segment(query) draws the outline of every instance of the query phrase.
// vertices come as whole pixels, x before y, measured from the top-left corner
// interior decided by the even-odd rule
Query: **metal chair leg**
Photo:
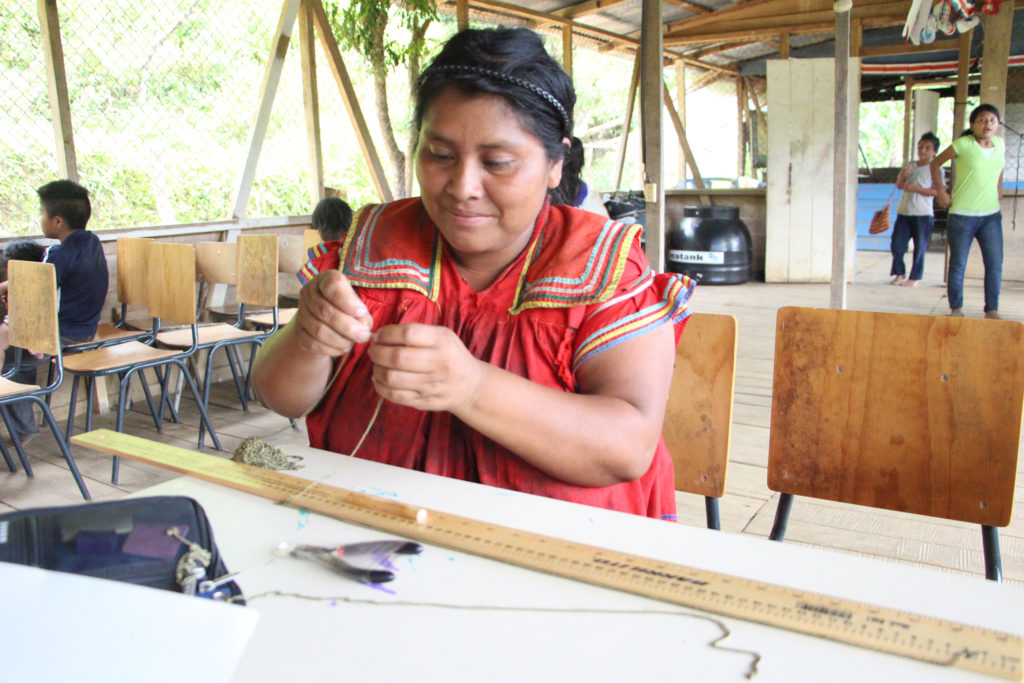
[[[6,404],[0,405],[0,414],[7,430],[10,435],[17,454],[28,477],[33,477],[34,475],[17,433],[12,424]]]
[[[992,580],[998,582],[1002,582],[1002,571],[998,532],[997,527],[986,525],[982,525],[983,546],[984,550],[986,579]]]
[[[248,411],[246,389],[242,378],[240,375],[242,364],[237,345],[229,345],[224,347],[225,353],[242,409]],[[212,362],[208,366],[212,371]],[[212,352],[209,357],[212,358]]]
[[[209,349],[206,357],[205,372],[202,379],[202,406],[208,406],[211,387],[212,373],[216,347]],[[232,362],[230,350],[225,347],[226,356],[236,383],[236,389],[240,390],[238,383],[237,373]],[[205,428],[202,420],[199,429],[198,447],[202,448],[204,443],[205,435]]]
[[[705,504],[707,524],[707,528],[714,530],[721,530],[721,526],[718,501],[718,498],[707,496],[705,498]]]
[[[8,450],[4,444],[2,440],[0,440],[0,451],[10,472],[15,473],[17,469],[12,459]]]
[[[94,376],[87,379],[86,386],[87,390],[86,423],[86,432],[91,431],[92,429],[93,408],[95,399],[95,393],[96,377]]]
[[[74,375],[71,392],[65,431],[65,442],[69,441],[72,434],[75,416],[79,383],[81,375]]]
[[[158,412],[144,372],[144,368],[140,368],[138,372],[138,378],[149,410],[155,426],[158,432],[162,430],[162,409]]]
[[[199,408],[202,422],[206,427],[214,443],[216,450],[223,450],[222,446],[209,418],[205,404],[201,400],[200,394],[192,377],[188,372],[184,364],[180,359],[172,362],[179,367],[183,377],[187,383]],[[202,436],[203,432],[200,430],[199,448],[203,447]]]
[[[171,421],[177,423],[181,422],[178,411],[176,396],[172,396],[172,392],[169,392],[171,369],[165,366],[163,372],[159,366],[153,368],[157,376],[161,388],[160,411],[161,424],[163,417],[163,406],[166,405],[171,414]]]
[[[256,400],[255,392],[252,387],[252,375],[254,363],[258,350],[262,345],[262,341],[260,342],[255,342],[251,344],[250,356],[246,376],[246,394],[249,400]]]
[[[30,398],[37,403],[41,408],[46,421],[82,495],[85,500],[90,500],[91,497],[83,479],[66,443],[62,438],[60,432],[59,427],[49,407],[43,400],[36,396]]]
[[[115,431],[119,432],[123,432],[124,414],[126,407],[126,398],[130,377],[137,370],[134,368],[127,371],[119,384],[119,392]],[[119,457],[115,455],[112,460],[111,482],[115,484],[118,482],[119,468]]]
[[[788,518],[792,507],[793,499],[793,494],[781,493],[779,500],[773,525],[769,538],[774,541],[782,541],[786,532],[788,522]]]
[[[56,370],[55,361],[55,357],[48,357],[48,370],[46,384],[45,386],[50,386],[53,382]],[[52,392],[45,395],[45,401],[48,406],[50,405],[51,397]]]

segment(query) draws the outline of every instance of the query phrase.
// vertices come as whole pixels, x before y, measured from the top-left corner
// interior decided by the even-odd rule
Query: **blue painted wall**
[[[869,229],[872,218],[875,212],[882,208],[885,202],[893,192],[896,186],[890,183],[862,183],[857,186],[856,221],[856,250],[868,250],[889,251],[892,230],[876,235],[871,235]],[[896,209],[901,192],[897,190],[890,205],[890,224],[894,224],[896,219]]]

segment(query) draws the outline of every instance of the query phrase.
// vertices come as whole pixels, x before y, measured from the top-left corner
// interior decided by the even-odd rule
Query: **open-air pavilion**
[[[721,501],[725,532],[768,536],[777,495],[765,487],[776,311],[785,304],[935,315],[946,313],[942,245],[928,255],[928,280],[911,292],[886,287],[889,254],[870,244],[857,186],[894,182],[882,169],[864,169],[858,151],[858,113],[861,102],[902,101],[903,128],[892,131],[908,160],[918,135],[938,126],[939,99],[953,97],[953,128],[939,132],[944,141],[963,128],[969,98],[999,106],[1010,129],[1024,129],[1024,37],[1012,2],[989,4],[976,27],[916,44],[902,35],[912,4],[908,1],[748,0],[589,0],[575,5],[553,0],[463,0],[439,4],[439,12],[457,17],[458,25],[512,23],[561,37],[563,67],[572,75],[574,55],[585,49],[633,60],[632,80],[622,106],[614,184],[599,191],[640,190],[646,201],[647,253],[652,264],[666,264],[669,232],[690,205],[737,205],[753,237],[751,283],[699,289],[696,310],[735,315],[740,323],[729,488]],[[249,206],[256,175],[291,44],[299,45],[304,139],[310,205],[327,193],[322,136],[327,126],[351,127],[378,199],[396,196],[376,137],[320,0],[283,0],[266,59],[243,160],[231,179],[231,213],[216,220],[171,224],[122,226],[103,235],[112,269],[117,235],[138,235],[180,242],[233,241],[246,232],[299,236],[309,225],[309,215],[254,215]],[[973,525],[816,503],[800,512],[807,527],[790,540],[979,576],[983,557]],[[70,97],[61,30],[61,2],[39,0],[37,14],[47,93],[57,166],[64,177],[80,179],[74,102]],[[725,83],[735,90],[735,183],[705,182],[701,158],[693,153],[695,132],[687,127],[687,100],[703,88]],[[76,502],[77,493],[61,461],[41,439],[27,447],[38,474],[30,481],[21,473],[0,473],[0,510]],[[253,434],[273,444],[305,443],[305,430],[257,406],[243,414],[232,401],[234,388],[223,382],[215,391],[211,412],[228,450]],[[1006,249],[1003,314],[1011,320],[1024,321],[1024,240],[1016,231],[1019,152],[1009,131],[1003,205]],[[77,448],[81,468],[97,499],[114,499],[146,488],[172,475],[143,465],[125,464],[119,485],[108,483],[108,459]],[[1019,510],[1002,534],[1004,575],[1009,583],[1024,582],[1024,518]],[[192,448],[197,417],[183,411],[184,426],[169,425],[158,435],[144,414],[130,414],[127,431]],[[340,95],[348,117],[343,121],[322,119],[317,92]],[[679,493],[681,523],[703,525],[703,501]],[[620,180],[627,155],[642,156],[643,183]],[[968,265],[970,296],[979,301],[980,261]],[[636,115],[641,122],[641,149],[627,146],[629,123]],[[295,296],[293,277],[281,275],[282,293]],[[112,418],[101,411],[97,426]],[[329,71],[316,70],[319,58]],[[1018,480],[1015,500],[1023,499]]]

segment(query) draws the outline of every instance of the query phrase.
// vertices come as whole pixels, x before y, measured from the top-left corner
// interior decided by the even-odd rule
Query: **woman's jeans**
[[[919,215],[915,216],[898,214],[891,239],[891,251],[893,258],[890,275],[897,276],[906,276],[904,257],[907,252],[910,239],[914,241],[914,255],[909,280],[922,280],[925,258],[931,233],[933,228],[934,220],[932,216]]]
[[[950,250],[949,268],[947,286],[949,304],[951,309],[963,308],[963,288],[964,274],[972,241],[977,238],[981,251],[985,273],[984,277],[985,311],[998,311],[1003,257],[1003,238],[1000,211],[986,216],[969,216],[957,214],[949,214],[947,221],[947,237]]]

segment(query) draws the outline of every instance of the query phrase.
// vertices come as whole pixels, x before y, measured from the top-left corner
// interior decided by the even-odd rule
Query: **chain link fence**
[[[149,3],[127,3],[122,0],[59,0],[58,7],[76,153],[81,181],[94,195],[93,229],[225,219],[231,215],[231,201],[245,157],[271,41],[281,10],[281,0],[167,0]],[[17,0],[0,11],[0,234],[38,233],[36,187],[59,176],[37,2],[33,0]],[[301,74],[296,22],[247,209],[250,216],[303,214],[310,211]],[[318,47],[318,75],[326,184],[342,188],[354,202],[370,200],[375,193],[356,150],[356,140],[331,74]],[[365,90],[357,69],[349,68],[358,89]]]
[[[56,0],[80,181],[93,192],[92,230],[228,219],[245,159],[271,44],[283,0],[169,0],[132,4],[123,0]],[[15,0],[0,7],[0,235],[39,234],[36,188],[60,176],[37,1]],[[247,207],[248,217],[306,214],[311,210],[298,28],[296,20]],[[633,61],[628,56],[600,54],[582,39],[576,50],[574,75],[578,91],[577,130],[587,149],[586,178],[596,189],[616,189],[613,176]],[[318,41],[316,51],[325,185],[339,190],[352,206],[378,200],[334,77]],[[714,132],[689,137],[703,174],[715,176],[736,176],[735,83],[724,78],[688,96],[688,129]],[[344,58],[373,140],[380,140],[371,71],[357,54],[346,52]],[[404,145],[412,110],[407,79],[401,71],[387,81],[391,118]],[[623,170],[622,188],[641,189],[643,182],[638,101]],[[666,119],[666,183],[669,188],[678,185],[675,130]],[[455,31],[454,17],[445,16],[432,27],[434,48]],[[473,16],[474,25],[513,23],[507,17]],[[550,52],[560,55],[560,32],[545,32]],[[379,143],[377,151],[392,183],[390,168]],[[674,94],[674,75],[669,70],[667,83]]]

